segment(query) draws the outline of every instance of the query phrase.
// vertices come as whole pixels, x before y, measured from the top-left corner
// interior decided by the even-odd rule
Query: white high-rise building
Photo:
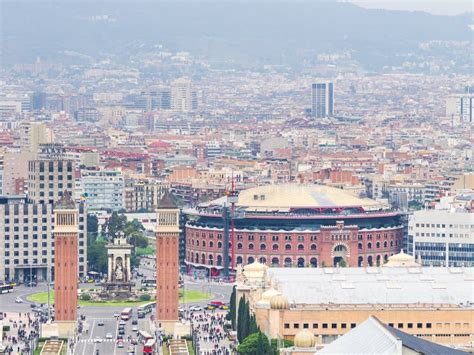
[[[464,94],[458,94],[449,96],[446,101],[446,116],[451,119],[454,125],[465,123],[473,123],[473,113],[474,94],[469,92]]]
[[[40,122],[23,122],[20,127],[20,142],[21,150],[32,153],[35,157],[37,155],[40,144],[52,143],[52,134],[51,130],[46,127],[44,123]]]
[[[311,100],[312,105],[311,110],[312,116],[317,118],[330,117],[334,116],[334,86],[332,82],[327,82],[323,83],[312,83]]]
[[[172,82],[171,87],[171,109],[178,112],[189,112],[197,109],[197,96],[195,91],[191,80],[185,78],[181,78]]]

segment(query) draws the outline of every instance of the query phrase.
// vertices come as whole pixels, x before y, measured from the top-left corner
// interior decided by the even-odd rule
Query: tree
[[[249,326],[248,334],[251,334],[259,331],[259,328],[256,322],[256,318],[255,315],[253,315],[250,317]]]
[[[87,217],[87,229],[88,243],[89,241],[91,242],[97,238],[98,234],[98,219],[96,215],[88,214]]]
[[[120,215],[116,212],[114,211],[110,217],[104,224],[102,228],[102,231],[104,235],[106,235],[109,240],[113,239],[118,232],[123,231],[124,231],[127,221],[125,215]]]
[[[88,266],[89,270],[98,271],[96,272],[106,273],[107,271],[108,260],[107,259],[107,252],[106,247],[107,241],[103,239],[96,239],[88,246],[87,253],[87,258]]]
[[[279,343],[278,339],[272,339],[270,343],[271,345],[272,353],[276,355],[280,354],[279,353],[279,348],[286,348],[294,346],[294,342],[290,340],[285,339],[281,339],[281,343],[279,346],[278,342]]]
[[[142,233],[137,231],[133,231],[128,237],[128,242],[135,247],[144,248],[146,248],[148,245],[148,238],[145,237]]]
[[[228,318],[231,322],[233,331],[234,330],[236,330],[236,287],[234,284],[232,291],[230,299],[229,306]]]
[[[240,343],[241,342],[243,341],[247,334],[246,333],[248,329],[248,316],[247,303],[244,296],[243,295],[239,302],[238,312],[237,325],[237,337]]]
[[[269,355],[274,354],[269,343],[268,339],[265,334],[259,331],[248,336],[241,342],[237,348],[237,352],[240,354],[251,355]]]
[[[339,267],[347,267],[347,265],[344,259],[341,259],[339,262]]]

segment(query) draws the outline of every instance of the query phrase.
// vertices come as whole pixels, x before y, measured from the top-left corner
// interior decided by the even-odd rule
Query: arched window
[[[202,247],[206,247],[206,243],[204,240],[202,243]]]
[[[214,244],[211,240],[209,243],[209,247],[211,248],[215,245]]]
[[[298,258],[297,265],[297,266],[301,268],[305,266],[305,259],[301,257],[302,258]]]
[[[358,243],[358,249],[361,250],[363,249],[363,247],[362,243]]]
[[[390,241],[390,247],[393,247],[393,241]]]
[[[222,247],[222,242],[219,241],[217,245],[218,249],[221,249]]]
[[[384,262],[386,263],[388,260],[388,256],[386,253],[384,256]]]
[[[204,252],[201,256],[201,264],[205,264],[205,255]]]
[[[304,245],[303,244],[299,244],[298,246],[298,250],[301,251],[305,250],[304,249]]]
[[[358,258],[358,266],[361,267],[363,266],[363,258],[364,257],[360,256]]]
[[[272,260],[272,266],[278,266],[279,264],[279,259],[277,257],[273,257]]]
[[[367,249],[372,249],[372,243],[369,242],[367,245]]]
[[[266,264],[266,258],[264,257],[260,257],[259,260],[260,263],[265,264]]]
[[[199,263],[199,255],[197,252],[195,255],[195,262],[198,263]]]
[[[346,251],[346,247],[345,249],[344,245],[337,245],[334,249],[334,251]]]
[[[256,260],[252,257],[248,257],[248,264],[250,264],[254,262]]]
[[[194,247],[195,242],[193,238],[191,241],[192,246],[193,245]]]
[[[217,264],[218,266],[222,266],[222,257],[223,256],[219,255],[217,257]]]
[[[191,258],[191,262],[194,262],[194,254],[191,253],[190,256],[191,256],[190,260]]]
[[[260,246],[260,250],[266,250],[266,245],[263,243],[261,243]]]
[[[285,267],[291,267],[292,265],[292,259],[288,257],[284,260]]]
[[[248,249],[251,250],[255,249],[254,248],[254,244],[252,243],[251,243],[248,245]]]
[[[290,244],[286,244],[285,246],[285,250],[289,251],[290,249],[291,251],[291,245]]]
[[[380,242],[376,242],[376,248],[379,249],[380,247]]]
[[[209,265],[213,265],[213,255],[211,254],[209,254],[208,259],[208,263]]]
[[[279,245],[277,244],[273,244],[272,246],[272,250],[278,250],[279,249]]]
[[[377,255],[376,260],[377,267],[378,266],[382,265],[381,264],[381,255]]]
[[[373,258],[370,254],[367,259],[367,262],[368,266],[373,266]]]
[[[315,244],[311,244],[310,249],[313,251],[317,250],[317,245]]]
[[[239,250],[242,249],[242,243],[238,243],[237,245],[237,249]]]
[[[310,263],[311,267],[317,267],[317,258],[314,257],[310,259]]]
[[[275,236],[272,236],[272,241],[279,241],[279,237],[277,235],[273,235]]]
[[[239,256],[235,259],[237,260],[237,264],[242,264],[243,260],[241,256]]]
[[[196,246],[199,246],[200,244],[199,240],[196,240]]]
[[[385,249],[386,247],[387,249],[388,244],[387,241],[384,241],[384,245],[383,243]]]

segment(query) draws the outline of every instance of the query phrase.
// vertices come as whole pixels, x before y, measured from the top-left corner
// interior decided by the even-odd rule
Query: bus
[[[151,334],[146,331],[142,330],[139,330],[138,335],[138,341],[142,342],[144,344],[149,340],[154,338]]]
[[[9,293],[13,291],[13,286],[10,284],[2,284],[4,285],[0,285],[0,294],[4,294]]]
[[[146,341],[143,348],[143,353],[146,354],[155,354],[156,343],[155,339],[150,339]]]
[[[156,305],[156,303],[155,302],[151,302],[146,304],[145,304],[138,307],[137,311],[140,312],[147,313],[151,313],[155,307]]]
[[[132,308],[125,308],[121,313],[120,318],[125,321],[129,320],[131,318],[132,314]]]

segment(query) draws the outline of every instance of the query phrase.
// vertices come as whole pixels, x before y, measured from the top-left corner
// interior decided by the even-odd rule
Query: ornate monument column
[[[60,336],[70,336],[74,334],[77,316],[77,294],[78,272],[78,211],[72,198],[69,192],[65,191],[61,197],[54,205],[54,218],[55,258],[54,266],[55,280],[55,303],[54,307],[55,311],[55,322],[58,326],[58,332]]]
[[[131,272],[130,268],[131,262],[130,263],[132,247],[127,241],[123,233],[119,233],[106,247],[108,256],[108,270],[107,281],[104,286],[105,288],[104,297],[124,299],[130,297],[133,284],[131,281]]]
[[[175,334],[176,323],[179,321],[178,307],[179,297],[179,211],[169,192],[165,194],[159,202],[157,210],[156,237],[156,272],[157,278],[156,301],[156,318],[157,326],[168,334]]]

